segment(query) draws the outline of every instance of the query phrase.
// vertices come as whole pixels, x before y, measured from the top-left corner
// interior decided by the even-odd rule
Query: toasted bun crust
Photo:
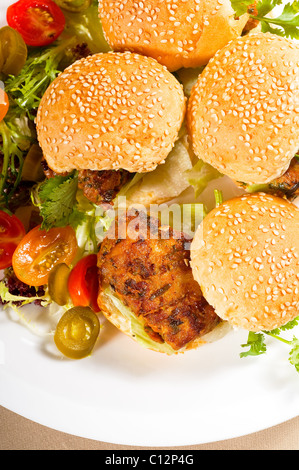
[[[258,33],[237,39],[218,52],[205,69],[192,91],[188,111],[188,128],[195,154],[211,164],[221,172],[235,180],[251,184],[267,183],[285,173],[299,146],[299,45],[287,39],[270,34]]]
[[[101,311],[105,318],[116,327],[119,331],[138,343],[136,338],[132,333],[130,321],[124,316],[120,312],[115,306],[109,297],[104,292],[100,292],[98,302],[101,308]],[[212,331],[189,343],[183,348],[177,351],[174,350],[170,353],[166,350],[165,352],[159,348],[159,342],[157,348],[148,346],[147,348],[155,352],[171,354],[181,354],[189,350],[196,349],[206,344],[214,342],[220,339],[231,331],[231,327],[228,322],[220,322]]]
[[[194,277],[198,282],[207,301],[214,307],[217,314],[232,325],[251,331],[271,330],[281,326],[298,316],[299,306],[299,210],[296,206],[282,199],[260,193],[252,195],[245,195],[228,201],[208,214],[197,231],[191,246],[191,264]]]
[[[234,16],[234,11],[229,0],[182,0],[178,2],[174,0],[169,1],[151,0],[140,2],[133,0],[99,0],[99,13],[106,39],[113,50],[121,51],[130,50],[156,59],[171,71],[184,67],[190,68],[205,65],[216,52],[231,40],[241,35],[243,29],[249,16],[245,15],[236,20]]]
[[[56,172],[64,172],[76,169],[103,170],[124,169],[130,172],[145,172],[153,170],[157,165],[163,162],[173,147],[185,115],[185,99],[181,85],[166,69],[153,59],[127,52],[117,53],[96,54],[76,62],[59,75],[46,91],[39,107],[36,121],[39,142],[49,167]]]

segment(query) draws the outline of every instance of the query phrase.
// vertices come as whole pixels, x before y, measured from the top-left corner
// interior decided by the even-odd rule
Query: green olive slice
[[[18,75],[22,69],[26,61],[28,52],[27,47],[21,35],[17,31],[12,28],[8,26],[4,26],[4,27],[0,29],[0,72],[6,75]]]
[[[56,3],[62,8],[68,11],[76,13],[81,12],[87,9],[91,4],[91,0],[56,0]]]
[[[68,289],[67,285],[69,276],[71,271],[70,267],[64,263],[59,263],[52,269],[49,275],[48,282],[48,289],[51,299],[59,305],[62,306],[66,305],[69,300],[69,296]]]

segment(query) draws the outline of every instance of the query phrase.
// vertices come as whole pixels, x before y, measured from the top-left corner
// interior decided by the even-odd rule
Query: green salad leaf
[[[35,302],[37,300],[44,301],[44,304],[48,304],[50,300],[47,296],[40,297],[40,296],[31,297],[27,297],[18,295],[14,295],[10,293],[8,288],[5,284],[4,281],[0,281],[0,295],[1,301],[6,304],[4,304],[4,308],[10,307],[12,308],[16,307],[14,305],[15,302],[21,302],[22,306]]]
[[[11,199],[20,183],[24,160],[30,147],[34,141],[34,137],[32,132],[25,117],[19,118],[18,119],[14,117],[6,121],[4,120],[0,122],[0,153],[2,157],[0,164],[1,171],[0,178],[0,208],[8,208]]]
[[[184,174],[187,179],[189,183],[194,189],[196,199],[205,189],[210,181],[217,179],[223,176],[223,175],[210,165],[202,160],[198,160],[191,170],[187,170]]]
[[[35,112],[39,105],[41,98],[51,83],[57,76],[59,72],[58,66],[67,48],[67,44],[62,44],[53,46],[38,52],[34,51],[29,54],[25,65],[18,76],[10,76],[5,83],[5,89],[8,94],[10,102],[10,106],[14,111],[15,115],[19,116],[25,114],[33,121],[35,117]],[[72,39],[73,47],[76,40]]]
[[[171,346],[165,343],[159,343],[151,339],[149,335],[145,332],[143,323],[134,314],[131,310],[122,303],[111,289],[112,288],[106,288],[104,292],[110,299],[115,307],[126,320],[130,323],[132,336],[139,344],[148,349],[153,349],[156,351],[164,353],[171,355],[175,353],[175,352]]]

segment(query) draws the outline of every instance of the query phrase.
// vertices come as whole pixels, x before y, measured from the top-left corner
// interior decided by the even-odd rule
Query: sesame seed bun
[[[251,184],[268,183],[284,174],[299,147],[299,45],[287,39],[268,33],[256,33],[233,41],[216,54],[206,67],[192,91],[188,109],[188,129],[195,154],[216,168],[222,173],[237,181]]]
[[[186,105],[183,90],[177,79],[154,59],[127,52],[117,53],[95,54],[76,62],[59,75],[45,92],[38,110],[36,122],[39,143],[49,166],[53,171],[60,173],[74,170],[103,170],[124,169],[130,172],[147,172],[156,168],[158,164],[163,163],[173,147],[184,119]]]
[[[253,195],[246,195],[227,201],[207,215],[198,229],[191,246],[191,264],[194,278],[198,282],[207,301],[214,307],[217,314],[233,326],[252,331],[270,330],[280,327],[299,315],[299,209],[292,203],[273,196],[258,193]]]
[[[106,40],[113,50],[121,51],[130,50],[156,59],[171,71],[184,67],[191,68],[205,65],[216,52],[231,40],[241,35],[243,29],[248,19],[248,14],[236,19],[231,5],[230,0],[182,0],[178,2],[174,0],[167,1],[153,0],[138,2],[134,0],[99,0],[99,12]]]

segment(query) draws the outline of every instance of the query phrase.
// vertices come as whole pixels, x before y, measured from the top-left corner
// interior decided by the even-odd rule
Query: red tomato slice
[[[88,255],[80,260],[71,271],[68,281],[68,288],[70,296],[74,306],[88,307],[89,306],[96,312],[100,311],[97,301],[99,287],[99,283],[97,263],[97,255]]]
[[[9,107],[9,100],[7,95],[5,91],[0,88],[0,122],[4,119],[8,111]]]
[[[25,229],[21,221],[14,215],[10,216],[5,211],[0,211],[0,269],[4,269],[8,267],[12,266],[12,258],[13,254],[17,247],[19,243],[26,234]]]
[[[32,286],[39,286],[47,284],[49,275],[54,266],[59,263],[63,263],[70,265],[76,255],[78,246],[75,232],[71,227],[53,228],[47,231],[41,230],[40,225],[29,231],[20,243],[14,253],[12,261],[12,265],[17,278],[26,284]]]
[[[45,46],[50,44],[56,40],[63,31],[65,27],[65,18],[63,12],[57,4],[51,0],[20,0],[7,8],[7,19],[8,25],[19,32],[22,36],[26,44],[30,46]]]

